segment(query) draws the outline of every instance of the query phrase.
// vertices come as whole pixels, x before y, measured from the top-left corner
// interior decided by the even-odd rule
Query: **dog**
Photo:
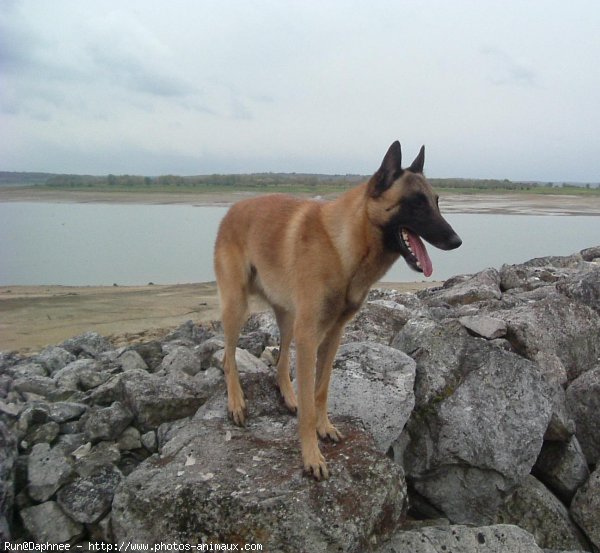
[[[298,412],[298,426],[304,470],[318,480],[327,479],[329,475],[327,464],[319,448],[318,437],[338,441],[344,437],[329,420],[327,409],[328,391],[332,366],[345,325],[359,309],[372,285],[382,277],[399,257],[403,257],[409,267],[430,277],[433,265],[421,238],[443,251],[460,247],[462,240],[440,213],[437,195],[423,174],[425,151],[424,145],[410,167],[403,169],[400,143],[396,140],[388,150],[380,167],[368,181],[349,190],[330,202],[302,199],[281,194],[274,194],[242,200],[231,207],[221,222],[215,244],[214,261],[220,300],[225,346],[223,365],[228,395],[228,412],[235,424],[245,425],[246,405],[235,360],[235,353],[238,337],[247,315],[248,299],[251,294],[259,295],[272,306],[280,332],[280,352],[276,368],[277,383],[285,405],[293,413]],[[297,398],[289,376],[289,349],[294,338],[297,354],[296,374],[298,393]]]

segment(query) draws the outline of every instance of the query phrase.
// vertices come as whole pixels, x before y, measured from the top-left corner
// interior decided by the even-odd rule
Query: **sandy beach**
[[[0,286],[0,351],[17,351],[31,353],[41,350],[46,346],[59,343],[70,337],[89,331],[95,331],[110,338],[117,346],[161,337],[188,320],[196,322],[207,322],[220,318],[216,283],[211,283],[117,287],[14,286]],[[437,282],[416,282],[412,283],[380,283],[379,286],[406,291],[413,291],[441,284]],[[256,300],[251,305],[251,311],[266,310],[267,306]]]
[[[192,284],[122,287],[0,286],[0,351],[33,352],[89,330],[111,337],[117,345],[161,336],[189,319],[197,322],[215,320],[219,317],[216,283],[196,283]],[[463,195],[443,195],[440,201],[443,212],[557,215],[600,215],[600,196],[540,195],[531,194]],[[236,192],[229,194],[195,194],[71,192],[29,188],[0,188],[0,202],[4,202],[117,203],[215,205],[227,205],[252,194],[247,192]],[[416,282],[412,283],[389,283],[384,285],[404,291],[415,291],[440,282]],[[251,309],[258,310],[267,307],[256,302]]]

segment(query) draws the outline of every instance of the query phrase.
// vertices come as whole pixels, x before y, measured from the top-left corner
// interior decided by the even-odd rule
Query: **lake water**
[[[213,245],[219,223],[228,208],[184,205],[124,205],[35,203],[0,203],[0,285],[137,285],[150,283],[166,284],[213,281],[214,277],[212,262]],[[444,252],[428,247],[434,269],[432,280],[445,279],[456,274],[476,272],[487,267],[499,267],[504,263],[519,263],[531,258],[549,255],[566,255],[600,243],[600,218],[592,216],[541,216],[450,213],[446,217],[464,241],[459,250]],[[389,281],[425,280],[423,276],[410,270],[400,259],[383,279]]]

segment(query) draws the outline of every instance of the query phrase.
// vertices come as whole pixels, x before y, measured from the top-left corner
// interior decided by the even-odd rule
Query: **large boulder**
[[[577,490],[585,483],[589,476],[589,469],[584,455],[576,437],[572,436],[568,442],[546,441],[543,446],[534,468],[534,474],[543,482],[565,503],[569,504]]]
[[[332,476],[330,480],[320,483],[302,474],[296,419],[287,415],[278,397],[274,381],[262,375],[248,375],[242,380],[250,413],[246,429],[239,429],[226,419],[225,394],[203,407],[192,421],[179,427],[156,455],[144,462],[121,483],[113,500],[112,523],[116,540],[155,544],[166,541],[189,542],[216,541],[236,544],[260,543],[269,551],[294,552],[298,551],[335,552],[365,550],[375,539],[383,537],[395,527],[405,512],[406,492],[402,470],[377,450],[371,436],[351,421],[335,420],[347,438],[340,444],[323,444],[322,450],[328,461]]]
[[[357,315],[348,325],[343,338],[343,342],[370,341],[389,345],[393,338],[409,319],[415,315],[416,310],[415,305],[409,307],[395,300],[382,298],[366,302]],[[412,294],[413,304],[419,301],[416,295]],[[402,299],[406,300],[407,294],[402,294]]]
[[[535,538],[537,544],[542,547],[562,550],[581,549],[586,549],[588,545],[581,532],[572,521],[566,508],[546,487],[530,474],[507,498],[496,518],[496,523],[512,524],[517,525],[531,533]]]
[[[574,520],[583,530],[587,536],[599,551],[600,549],[600,468],[597,468],[592,474],[586,483],[579,489],[572,502],[571,507],[571,513]]]
[[[21,510],[20,514],[24,527],[32,538],[38,543],[57,544],[70,542],[83,535],[84,531],[83,525],[74,521],[67,516],[56,502],[52,501],[48,501],[37,505],[27,507]]]
[[[422,291],[417,295],[428,304],[434,306],[447,304],[450,305],[467,305],[483,301],[500,299],[502,294],[500,288],[500,274],[496,269],[490,268],[472,275],[463,275],[449,279],[440,289],[430,289]]]
[[[48,443],[39,443],[34,446],[28,459],[28,493],[35,500],[39,502],[43,502],[51,498],[60,487],[67,482],[73,471],[73,467],[71,461],[61,448],[51,448]]]
[[[589,464],[596,464],[600,459],[600,417],[600,365],[593,369],[585,372],[575,379],[567,389],[567,404],[573,416],[576,426],[576,435],[585,456]]]
[[[595,364],[600,356],[600,316],[591,308],[583,304],[575,302],[563,295],[550,290],[541,299],[510,309],[497,312],[495,316],[504,320],[507,326],[507,338],[518,353],[533,361],[538,361],[544,367],[550,353],[558,360],[559,370],[552,369],[556,380],[563,384],[576,378],[583,372]],[[564,373],[559,374],[562,366]]]
[[[415,361],[403,352],[385,345],[368,342],[341,345],[334,366],[329,392],[329,410],[332,414],[340,416],[351,416],[359,418],[374,438],[377,446],[381,451],[386,452],[405,426],[414,406]]]
[[[538,366],[514,354],[495,348],[482,341],[477,355],[470,358],[467,372],[463,363],[461,378],[455,377],[442,393],[415,409],[402,435],[394,447],[395,459],[404,464],[408,481],[416,492],[455,523],[486,524],[492,522],[505,496],[529,474],[542,446],[544,434],[552,416],[552,404]]]
[[[579,274],[557,285],[557,290],[571,299],[579,302],[591,308],[600,314],[600,267],[597,266],[585,274]]]
[[[456,319],[450,319],[443,322],[437,322],[429,318],[417,317],[409,320],[393,340],[391,345],[412,357],[417,362],[417,369],[415,387],[416,404],[417,408],[424,406],[433,400],[448,394],[449,390],[454,389],[463,375],[463,366],[465,371],[469,370],[467,366],[468,361],[467,356],[468,343],[473,340],[463,326]]]

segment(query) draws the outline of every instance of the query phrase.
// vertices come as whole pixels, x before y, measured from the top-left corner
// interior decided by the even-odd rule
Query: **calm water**
[[[150,283],[165,284],[213,281],[212,251],[218,225],[227,208],[178,205],[128,205],[24,203],[0,203],[0,285],[29,285],[50,284],[73,285],[133,285]],[[518,263],[534,257],[549,255],[566,255],[587,247],[600,244],[600,218],[592,216],[542,216],[475,214],[449,214],[447,218],[463,240],[463,246],[456,251],[444,252],[428,247],[435,268],[431,279],[445,279],[455,274],[475,272],[487,267],[498,267],[503,263]],[[411,271],[400,259],[384,279],[390,281],[411,281],[424,279],[422,275]]]

